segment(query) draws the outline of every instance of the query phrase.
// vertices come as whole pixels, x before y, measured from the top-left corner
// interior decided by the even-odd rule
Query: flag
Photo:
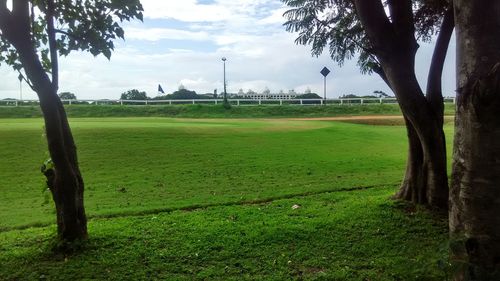
[[[164,92],[160,84],[158,86],[158,93],[163,93],[164,95]]]

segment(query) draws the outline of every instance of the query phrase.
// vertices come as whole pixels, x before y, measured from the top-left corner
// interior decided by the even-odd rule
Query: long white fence
[[[396,98],[340,98],[336,99],[254,99],[227,99],[231,105],[241,106],[262,105],[353,105],[376,104],[396,104],[397,102]],[[86,100],[62,100],[64,104],[73,105],[77,104],[94,105],[170,105],[193,104],[222,104],[224,100],[218,99],[166,100],[110,100],[106,99],[94,100]],[[40,102],[37,100],[20,100],[9,99],[5,100],[0,100],[0,106],[25,106],[36,105]],[[455,98],[445,98],[444,103],[455,103]]]

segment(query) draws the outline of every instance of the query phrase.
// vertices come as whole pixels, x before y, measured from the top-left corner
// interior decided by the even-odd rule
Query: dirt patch
[[[301,118],[294,118],[289,120],[309,120],[314,121],[336,121],[357,124],[374,125],[395,126],[399,126],[404,125],[404,121],[403,116],[392,116],[370,115],[365,116],[350,116],[328,117]]]
[[[321,117],[299,118],[290,118],[287,120],[295,120],[299,121],[303,120],[330,121],[339,121],[360,120],[377,120],[398,119],[403,119],[403,116],[399,115],[363,115],[359,116],[348,116],[326,117]]]
[[[294,118],[289,120],[305,120],[328,121],[337,121],[356,124],[374,125],[387,126],[404,126],[405,122],[403,116],[394,116],[396,115],[391,116],[371,115],[372,116],[353,116],[331,117],[305,118]],[[454,116],[444,116],[444,124],[452,123],[454,119]]]

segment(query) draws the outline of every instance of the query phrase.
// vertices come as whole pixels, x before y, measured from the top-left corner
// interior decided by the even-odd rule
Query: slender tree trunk
[[[454,14],[453,9],[451,6],[445,13],[435,45],[428,76],[426,92],[426,98],[431,106],[439,121],[441,126],[443,126],[444,120],[444,101],[442,91],[442,75],[447,52],[448,48],[454,28]]]
[[[452,182],[450,192],[450,227],[452,260],[459,266],[453,280],[476,280],[487,281],[500,279],[500,114],[500,1],[481,1],[455,0],[455,17],[457,32],[457,103],[453,160]]]
[[[7,38],[17,50],[19,57],[27,76],[38,96],[44,117],[49,153],[54,164],[54,168],[46,172],[47,182],[52,194],[56,207],[58,231],[59,238],[63,241],[70,242],[87,238],[87,229],[83,198],[84,184],[79,170],[76,149],[64,108],[61,101],[57,95],[57,89],[47,75],[41,63],[31,39],[29,8],[27,0],[15,0],[14,5],[14,16],[7,19],[7,23],[2,25],[3,36]]]
[[[395,198],[409,201],[422,204],[428,203],[427,196],[427,173],[425,172],[426,168],[424,164],[424,158],[421,143],[417,133],[409,120],[405,117],[405,122],[407,130],[408,142],[408,153],[407,164],[404,178],[399,191],[395,196]]]
[[[24,54],[20,53],[26,72],[36,91],[40,100],[40,104],[44,117],[49,152],[54,165],[54,170],[47,178],[47,183],[51,191],[56,208],[57,216],[58,233],[61,240],[70,242],[76,240],[87,238],[87,233],[86,218],[83,201],[84,184],[81,174],[79,170],[75,144],[72,135],[64,108],[53,86],[38,62],[33,64],[33,54]]]

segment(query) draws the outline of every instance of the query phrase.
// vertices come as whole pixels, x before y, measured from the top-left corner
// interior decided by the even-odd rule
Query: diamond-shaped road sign
[[[320,73],[325,77],[330,73],[330,70],[326,67],[324,67],[321,71]]]

